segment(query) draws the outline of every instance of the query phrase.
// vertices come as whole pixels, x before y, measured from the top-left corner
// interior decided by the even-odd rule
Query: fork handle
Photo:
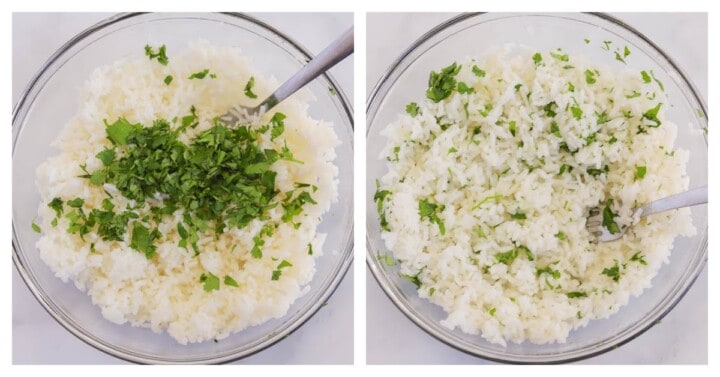
[[[267,111],[280,102],[281,102],[324,72],[354,52],[354,30],[352,26],[322,51],[306,65],[298,71],[271,95],[258,106],[261,114]]]
[[[708,201],[708,190],[707,186],[703,186],[680,193],[661,199],[651,202],[641,207],[642,211],[641,216],[646,216],[665,211],[707,203]]]

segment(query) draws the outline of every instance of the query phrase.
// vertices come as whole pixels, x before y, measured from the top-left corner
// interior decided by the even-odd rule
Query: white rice
[[[543,53],[542,63],[536,67],[530,53],[498,51],[478,60],[464,60],[456,80],[475,88],[474,94],[454,93],[437,104],[423,97],[416,118],[404,112],[383,131],[388,143],[380,158],[387,159],[388,172],[380,180],[381,189],[391,191],[383,206],[390,230],[381,234],[385,244],[399,262],[401,273],[420,280],[419,296],[442,307],[448,315],[441,323],[498,344],[528,341],[535,343],[564,342],[572,330],[586,325],[590,320],[609,317],[648,287],[663,263],[667,263],[675,237],[695,235],[689,208],[658,214],[643,219],[619,241],[595,244],[585,228],[586,217],[591,207],[602,206],[607,198],[615,199],[618,225],[628,225],[631,208],[685,190],[689,186],[686,171],[689,151],[673,148],[678,128],[664,117],[664,108],[671,106],[655,82],[644,83],[639,72],[601,70],[574,56],[566,63]],[[425,199],[446,207],[438,214],[447,231],[442,236],[438,225],[420,217],[418,202]],[[636,134],[643,113],[663,102],[658,118],[663,122],[659,128],[646,127],[648,134]],[[526,246],[534,255],[534,260],[521,251],[511,264],[498,263],[497,255],[520,245]],[[553,101],[557,104],[555,117],[561,137],[551,134],[551,118],[544,115],[543,106]],[[602,271],[617,264],[621,275],[617,282]],[[583,72],[598,69],[597,82],[589,85]],[[607,164],[609,171],[594,178],[585,171],[589,168],[601,169]],[[641,179],[635,179],[636,166],[647,166],[647,174]],[[570,108],[577,103],[583,111],[580,120],[574,118]],[[598,125],[596,114],[605,111],[610,121]],[[536,270],[547,267],[560,272],[559,278]],[[574,155],[559,150],[563,140],[570,150],[579,149]],[[558,174],[563,164],[575,167],[571,173]],[[587,297],[568,298],[567,292],[585,292]],[[487,74],[480,78],[470,70],[475,65]],[[524,220],[510,218],[517,210],[527,214]],[[585,138],[597,131],[596,141],[586,145]],[[500,200],[489,199],[473,210],[484,198],[502,194]],[[509,121],[516,121],[516,136],[509,131]],[[642,93],[638,98],[626,98],[634,91]],[[632,117],[626,118],[622,112],[630,110]],[[438,123],[450,125],[444,132]]]
[[[280,160],[270,168],[277,172],[276,183],[280,199],[299,182],[314,184],[319,188],[312,196],[318,205],[306,204],[294,221],[303,224],[296,231],[291,224],[280,221],[283,211],[281,205],[269,211],[270,220],[254,220],[244,229],[232,228],[218,237],[211,231],[201,234],[199,256],[178,246],[177,222],[182,221],[182,209],[158,225],[163,237],[157,242],[157,256],[149,260],[141,253],[129,247],[130,232],[126,232],[124,242],[104,242],[95,232],[85,235],[86,242],[67,232],[68,220],[62,216],[56,228],[50,224],[55,214],[46,204],[55,197],[70,199],[78,197],[85,199],[85,209],[98,208],[106,196],[103,189],[115,194],[115,208],[124,208],[127,202],[110,183],[98,188],[81,177],[80,164],[86,164],[89,171],[101,168],[101,162],[94,156],[109,144],[103,119],[113,122],[120,117],[149,126],[157,118],[171,120],[188,114],[191,106],[197,107],[200,125],[186,133],[191,136],[210,127],[212,118],[225,113],[232,106],[253,104],[268,95],[277,84],[274,79],[263,78],[235,48],[213,46],[206,43],[193,43],[184,51],[168,51],[170,62],[166,67],[139,54],[96,69],[82,88],[79,109],[55,143],[61,153],[44,162],[37,170],[37,183],[41,196],[38,222],[44,232],[37,244],[41,257],[60,279],[73,282],[77,288],[86,291],[109,321],[147,327],[158,333],[164,329],[181,344],[225,338],[230,334],[284,315],[295,300],[307,292],[315,270],[315,258],[322,255],[325,234],[316,232],[323,215],[337,198],[337,168],[333,163],[338,139],[330,123],[311,119],[307,113],[309,93],[301,93],[282,103],[261,120],[267,123],[275,111],[285,113],[285,132],[271,144],[268,136],[262,136],[261,144],[267,148],[287,145],[301,164]],[[267,221],[280,224],[262,248],[263,258],[250,257],[253,238]],[[221,278],[221,289],[206,293],[198,278],[207,271]],[[254,101],[245,96],[243,88],[251,76],[256,77],[254,91],[259,97]],[[189,80],[190,74],[208,68],[217,79]],[[292,267],[284,268],[279,280],[271,280],[272,272],[283,259],[292,262]],[[222,278],[227,275],[235,279],[240,287],[222,285]],[[170,86],[162,82],[168,74],[174,77]],[[308,243],[312,243],[313,255],[308,254]],[[90,252],[90,243],[95,243],[95,253]]]

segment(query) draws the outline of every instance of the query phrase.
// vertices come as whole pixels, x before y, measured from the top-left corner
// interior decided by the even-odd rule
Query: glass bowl
[[[572,331],[565,343],[537,345],[526,342],[520,344],[510,343],[505,347],[487,342],[481,336],[465,334],[458,329],[451,331],[439,323],[446,316],[442,308],[418,297],[415,285],[400,276],[398,266],[389,266],[378,259],[378,253],[385,254],[376,206],[373,200],[375,181],[387,172],[386,161],[378,158],[386,142],[381,130],[405,110],[405,105],[423,96],[427,86],[427,78],[430,71],[439,69],[467,56],[482,56],[491,48],[510,43],[529,46],[541,52],[559,48],[571,55],[582,55],[599,65],[619,67],[613,54],[597,46],[601,41],[612,40],[615,45],[628,45],[633,53],[627,65],[638,70],[654,70],[657,78],[663,82],[672,107],[668,107],[666,116],[679,126],[676,146],[691,151],[688,169],[691,187],[707,185],[707,119],[705,104],[691,82],[679,67],[655,44],[636,30],[613,17],[603,14],[464,14],[455,17],[429,31],[412,44],[391,66],[376,85],[369,97],[367,111],[367,177],[366,181],[367,241],[367,263],[380,286],[399,309],[418,326],[439,340],[462,351],[491,360],[518,363],[555,363],[577,360],[596,355],[617,347],[640,335],[667,314],[684,296],[707,263],[707,205],[692,207],[692,219],[699,233],[693,238],[676,238],[668,264],[664,265],[652,281],[653,287],[645,290],[641,296],[631,298],[629,304],[607,319],[591,321],[586,327]],[[584,38],[594,41],[596,48],[587,48]]]
[[[285,316],[244,330],[219,341],[180,345],[166,333],[156,334],[149,329],[114,324],[104,319],[89,297],[70,283],[62,283],[42,261],[35,246],[38,236],[29,226],[36,215],[40,198],[35,183],[35,170],[40,163],[58,152],[49,146],[76,110],[79,86],[86,80],[93,69],[142,50],[146,43],[164,43],[171,49],[185,47],[188,41],[200,38],[216,45],[239,46],[264,75],[284,80],[289,77],[313,56],[295,41],[265,23],[242,14],[120,14],[96,24],[70,40],[51,57],[33,79],[14,108],[13,119],[13,259],[20,274],[32,293],[51,316],[78,338],[104,352],[129,361],[143,363],[215,363],[231,361],[257,352],[284,338],[310,318],[328,299],[342,279],[352,261],[353,197],[353,122],[351,105],[333,78],[326,74],[320,76],[307,86],[317,99],[310,102],[309,113],[313,118],[332,122],[342,145],[336,149],[339,172],[338,200],[332,206],[318,229],[327,235],[323,256],[316,259],[316,271],[308,292],[293,303]]]

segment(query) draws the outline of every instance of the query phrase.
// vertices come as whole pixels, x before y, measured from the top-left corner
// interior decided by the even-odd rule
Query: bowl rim
[[[707,265],[708,230],[707,225],[702,233],[698,251],[702,250],[693,260],[702,259],[691,273],[684,285],[679,291],[674,301],[658,314],[656,318],[643,326],[630,326],[630,335],[613,344],[605,343],[596,350],[585,354],[569,357],[549,355],[546,360],[523,360],[518,357],[505,358],[474,351],[454,342],[449,338],[444,337],[442,333],[426,323],[407,306],[393,290],[389,281],[378,262],[373,258],[374,251],[370,236],[371,232],[368,221],[366,221],[366,264],[382,291],[405,316],[426,333],[445,344],[468,355],[496,362],[516,364],[558,364],[582,360],[600,355],[625,344],[640,336],[664,318],[685,296]],[[398,71],[409,55],[435,35],[465,20],[494,14],[489,12],[468,12],[456,15],[442,22],[419,37],[398,55],[375,84],[367,99],[366,112],[367,119],[366,138],[369,136],[372,125],[370,115],[375,115],[381,93],[390,77]],[[702,121],[707,128],[707,106],[694,83],[673,59],[661,48],[641,32],[618,18],[604,12],[584,12],[578,13],[564,12],[563,14],[581,14],[590,15],[624,29],[647,44],[659,54],[659,58],[669,64],[678,74],[681,82],[685,84],[702,112]],[[513,12],[512,15],[548,15],[553,16],[559,13],[528,12]],[[703,136],[707,147],[708,141],[706,132]]]
[[[270,347],[282,340],[304,325],[331,297],[344,279],[353,261],[354,249],[354,224],[353,207],[349,206],[350,229],[345,239],[341,255],[334,274],[330,275],[330,283],[313,304],[292,323],[279,332],[274,332],[272,337],[267,337],[251,349],[241,352],[229,351],[220,356],[180,360],[151,357],[133,352],[125,352],[116,348],[111,344],[95,337],[66,319],[52,308],[54,304],[35,283],[35,279],[25,267],[20,256],[22,248],[19,243],[14,218],[12,222],[12,254],[13,263],[21,278],[36,300],[53,319],[74,336],[92,347],[109,355],[125,361],[140,364],[208,364],[228,363],[253,355]],[[152,13],[150,12],[124,12],[107,17],[81,31],[57,49],[41,66],[26,86],[12,110],[12,129],[14,134],[12,144],[13,157],[22,124],[18,124],[18,116],[38,83],[44,76],[48,68],[64,56],[70,49],[98,31],[126,20]],[[250,23],[289,44],[288,50],[293,50],[309,61],[315,56],[304,46],[286,34],[265,22],[247,14],[236,12],[215,12],[216,15],[226,16]],[[344,127],[349,127],[351,139],[354,134],[354,125],[353,108],[344,91],[328,70],[317,77],[325,79],[333,88],[341,106],[341,112],[347,119],[347,123],[343,122]],[[205,21],[218,21],[201,16],[208,13],[181,13],[157,12],[166,16],[165,20],[189,14]],[[353,144],[348,147],[353,151]]]

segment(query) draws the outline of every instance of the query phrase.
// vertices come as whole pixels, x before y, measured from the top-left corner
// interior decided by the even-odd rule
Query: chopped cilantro
[[[559,127],[557,122],[553,120],[551,123],[550,131],[551,133],[552,134],[557,137],[560,138],[562,137],[560,133]]]
[[[620,271],[619,266],[617,261],[616,261],[614,266],[610,268],[604,268],[601,274],[605,275],[611,278],[616,282],[619,281],[620,277]]]
[[[595,177],[599,175],[607,173],[609,170],[609,169],[608,165],[605,165],[602,169],[594,168],[590,168],[586,169],[586,172],[591,176]]]
[[[34,220],[33,220],[31,224],[32,229],[37,233],[41,233],[42,231],[40,227],[36,224]]]
[[[527,218],[525,213],[519,212],[515,212],[517,213],[511,214],[511,218],[513,219],[524,220]]]
[[[312,243],[308,243],[308,255],[313,255],[313,248]]]
[[[575,91],[575,87],[572,83],[568,82],[568,90],[569,92],[573,92]]]
[[[282,269],[289,267],[292,267],[292,264],[288,261],[283,259],[277,266],[275,270],[273,272],[272,270],[271,280],[279,280],[282,274]]]
[[[126,119],[122,118],[118,118],[115,123],[109,124],[104,120],[106,127],[106,131],[108,138],[113,144],[118,145],[128,145],[128,137],[132,134],[137,132],[143,127],[139,124],[133,124],[129,123]]]
[[[457,89],[458,93],[463,94],[468,94],[476,92],[474,88],[467,85],[466,83],[462,82],[458,82]]]
[[[608,199],[603,210],[603,217],[602,226],[606,228],[611,234],[615,234],[621,231],[618,224],[614,221],[618,214],[612,211],[613,199]]]
[[[575,104],[570,108],[573,116],[575,119],[580,120],[583,114],[583,112],[579,105]]]
[[[432,71],[430,75],[428,84],[429,88],[426,92],[426,97],[436,103],[450,96],[455,89],[456,83],[455,76],[459,73],[461,66],[454,63],[442,69],[439,73]]]
[[[439,218],[438,213],[443,211],[445,207],[444,205],[439,205],[435,203],[431,203],[428,199],[421,199],[418,204],[420,218],[421,220],[428,219],[430,223],[434,223],[438,225],[441,236],[445,234],[445,226],[443,220]]]
[[[61,216],[63,213],[63,200],[59,197],[55,197],[48,203],[48,207],[49,207],[55,211],[57,217]]]
[[[473,74],[478,77],[484,77],[486,76],[486,72],[475,65],[473,65],[472,70]]]
[[[492,316],[494,316],[496,312],[496,308],[494,307],[489,310],[489,314]]]
[[[661,121],[657,118],[658,113],[662,105],[662,103],[658,103],[654,108],[650,109],[643,114],[642,118],[654,123],[653,125],[647,124],[645,125],[652,128],[656,128],[660,126],[661,125]]]
[[[513,137],[516,136],[516,123],[514,120],[509,122],[509,131]]]
[[[569,58],[568,54],[565,54],[555,53],[551,51],[550,54],[552,57],[560,61],[566,62],[570,59]]]
[[[415,102],[410,102],[406,107],[406,112],[412,116],[413,117],[417,116],[418,115],[420,110],[418,104]]]
[[[418,289],[421,287],[422,283],[420,279],[419,278],[420,273],[417,274],[413,276],[405,274],[401,274],[401,278],[402,277],[413,283],[416,287]]]
[[[568,298],[582,298],[587,297],[587,293],[583,291],[570,291],[572,292],[567,292],[566,294]]]
[[[203,288],[205,292],[210,292],[214,290],[220,290],[220,281],[218,277],[212,273],[208,272],[209,273],[202,273],[199,280],[203,284]]]
[[[642,79],[644,83],[648,83],[652,82],[652,78],[650,76],[647,72],[643,70],[641,73]]]
[[[255,80],[254,76],[251,76],[246,84],[244,88],[244,93],[247,97],[255,99],[257,98],[257,96],[252,90],[255,84]]]
[[[173,80],[173,76],[171,75],[167,75],[164,80],[163,80],[165,84],[169,86]]]
[[[652,78],[658,85],[662,91],[665,91],[663,83],[654,76],[654,73],[652,69],[650,72],[650,74]]]
[[[638,180],[643,179],[646,174],[647,170],[647,167],[645,166],[635,166],[635,180]]]
[[[475,210],[479,208],[485,203],[491,200],[497,200],[502,198],[504,196],[500,194],[495,194],[497,195],[493,195],[487,196],[484,198],[477,204],[471,209],[474,210]]]
[[[455,147],[451,147],[448,151],[448,154],[456,153],[458,151]]]
[[[153,241],[161,236],[160,232],[156,229],[152,230],[152,231],[140,223],[135,221],[132,233],[130,247],[143,253],[144,253],[147,259],[151,259],[156,253],[156,247],[153,243]]]
[[[554,279],[559,279],[561,275],[560,271],[552,269],[550,266],[547,266],[543,268],[536,268],[536,275],[539,276],[544,273],[547,274],[551,275]]]
[[[560,231],[559,232],[554,235],[554,236],[560,240],[565,240],[566,238],[566,236],[564,232]]]
[[[513,261],[517,258],[518,254],[518,248],[513,248],[513,249],[506,252],[494,254],[498,263],[502,263],[508,265],[512,264]]]
[[[637,92],[638,91],[633,90],[633,92],[629,95],[624,96],[629,99],[634,98],[641,96],[641,93]]]
[[[155,52],[153,48],[149,45],[144,46],[146,56],[148,56],[150,60],[156,59],[160,64],[165,66],[168,64],[169,60],[166,54],[166,46],[164,45],[160,46],[158,52]]]
[[[630,261],[637,262],[643,265],[647,265],[647,263],[644,258],[645,257],[641,255],[640,252],[636,252],[631,258]]]
[[[225,275],[224,280],[224,284],[229,286],[238,287],[239,287],[238,283],[233,278],[228,275]]]
[[[209,69],[204,69],[204,70],[193,73],[187,78],[191,79],[204,79],[209,73]]]
[[[596,77],[595,79],[596,73],[596,72],[589,70],[585,70],[584,74],[585,74],[586,81],[588,84],[592,84],[596,83]]]
[[[542,55],[538,52],[536,52],[532,57],[533,61],[536,66],[540,64],[542,61]]]
[[[586,38],[585,37],[584,42],[587,44],[591,43],[590,42],[590,40]]]
[[[387,196],[391,195],[391,192],[387,190],[380,190],[380,184],[379,180],[376,180],[376,192],[374,196],[374,200],[377,204],[377,210],[380,217],[380,223],[381,227],[385,232],[390,230],[386,219],[385,214],[383,207],[384,202]]]

